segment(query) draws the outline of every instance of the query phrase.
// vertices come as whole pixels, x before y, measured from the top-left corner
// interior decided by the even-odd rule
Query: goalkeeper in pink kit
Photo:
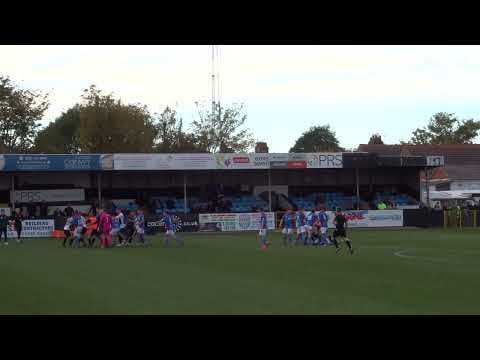
[[[111,215],[106,212],[107,211],[102,210],[100,216],[99,225],[99,229],[101,229],[101,248],[106,248],[111,247],[112,239],[111,233],[112,227],[112,219]]]

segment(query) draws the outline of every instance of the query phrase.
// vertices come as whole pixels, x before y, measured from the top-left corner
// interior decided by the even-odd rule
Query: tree
[[[183,120],[178,115],[176,111],[167,106],[164,110],[158,117],[154,123],[157,135],[155,148],[153,149],[157,152],[169,153],[188,152],[197,152],[199,149],[196,143],[196,140],[194,135],[183,130]]]
[[[342,151],[343,149],[339,146],[339,142],[334,132],[330,128],[328,124],[324,126],[314,126],[305,132],[296,140],[295,145],[288,152],[331,152]]]
[[[480,129],[480,121],[476,121],[472,119],[464,120],[460,121],[454,114],[441,112],[434,115],[430,120],[426,128],[417,128],[413,133],[410,142],[412,144],[471,144],[476,136],[477,136]]]
[[[228,108],[224,108],[217,103],[214,116],[211,111],[207,112],[198,110],[199,118],[192,123],[192,131],[195,136],[198,147],[201,151],[212,152],[248,152],[254,145],[254,140],[252,135],[248,129],[242,129],[245,123],[247,117],[243,112],[243,105],[234,104]]]
[[[373,134],[370,138],[370,139],[368,143],[370,145],[382,145],[384,144],[382,140],[381,135],[377,134]]]
[[[62,113],[55,121],[50,123],[47,127],[39,131],[35,141],[35,151],[42,153],[69,153],[74,154],[80,152],[81,148],[79,140],[80,114],[80,105],[76,104],[75,106]]]
[[[116,100],[111,93],[104,95],[94,84],[90,88],[85,90],[82,97],[83,102],[80,106],[80,124],[78,132],[80,149],[84,153],[106,153],[110,152],[114,153],[137,152],[152,152],[157,132],[150,115],[146,107],[139,104],[123,104],[120,100]]]
[[[45,111],[49,108],[48,94],[44,94],[38,91],[27,89],[22,89],[14,85],[9,78],[0,76],[0,142],[3,148],[8,152],[29,152],[32,148],[33,142],[39,126],[38,122],[43,118]]]

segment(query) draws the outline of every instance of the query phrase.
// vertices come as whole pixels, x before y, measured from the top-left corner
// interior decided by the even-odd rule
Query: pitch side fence
[[[405,209],[401,210],[361,210],[345,211],[350,228],[417,227],[424,228],[451,228],[476,227],[480,225],[480,212],[476,210],[456,210],[440,211],[424,209]],[[186,232],[210,232],[233,231],[253,231],[259,228],[259,213],[218,213],[216,214],[179,214],[175,215],[178,226],[177,231]],[[28,227],[38,236],[47,236],[49,230],[62,230],[65,223],[65,217],[58,217],[53,220],[46,221],[41,219],[28,220]],[[146,218],[146,234],[153,235],[164,232],[164,225],[160,215],[150,213]],[[272,230],[278,227],[284,212],[267,213],[267,227]],[[333,227],[332,221],[334,214],[330,212],[326,212],[329,216],[329,227]]]

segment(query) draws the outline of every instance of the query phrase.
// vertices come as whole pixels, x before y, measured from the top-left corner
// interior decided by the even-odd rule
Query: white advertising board
[[[382,227],[403,227],[403,210],[351,210],[342,212],[346,215],[348,222],[347,228],[359,228]],[[335,216],[334,211],[327,211],[328,219],[328,228],[334,228],[333,220]],[[309,214],[305,211],[305,215]]]
[[[15,191],[15,203],[39,203],[43,201],[48,202],[85,201],[85,193],[84,189],[56,189],[54,190],[19,190]]]
[[[348,221],[348,228],[388,227],[403,227],[403,210],[352,210],[350,211],[344,211]],[[328,211],[327,213],[329,217],[329,228],[334,228],[333,219],[336,213]]]
[[[270,168],[275,169],[303,169],[312,168],[310,169],[319,168],[343,168],[343,157],[342,153],[301,153],[279,154],[271,153],[273,154],[269,154]]]
[[[427,156],[426,158],[427,162],[427,166],[444,166],[444,156]]]
[[[199,170],[216,169],[216,162],[213,154],[197,153],[191,154],[114,154],[113,158],[114,166],[114,170],[195,170]]]
[[[220,213],[218,214],[200,214],[199,219],[200,231],[248,231],[259,230],[260,213]],[[275,214],[272,212],[266,212],[267,220],[267,229],[275,229]]]
[[[268,169],[270,165],[269,164],[269,154],[265,153],[247,154],[221,153],[215,154],[216,164],[216,169],[230,169],[228,170],[237,169]]]
[[[181,154],[113,154],[113,170],[224,170],[261,169],[296,169],[319,168],[343,168],[343,158],[342,153],[337,153],[263,153],[219,153],[215,154],[205,153]]]
[[[33,220],[22,220],[22,229],[21,238],[40,237],[51,237],[54,230],[54,219],[37,219]],[[17,238],[17,232],[10,227],[8,228],[7,237],[10,238]]]
[[[11,214],[11,209],[7,207],[1,207],[0,210],[4,210],[5,215],[10,216]]]

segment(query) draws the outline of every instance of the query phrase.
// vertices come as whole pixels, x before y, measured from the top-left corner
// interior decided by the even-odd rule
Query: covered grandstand
[[[6,206],[48,203],[50,215],[57,208],[68,204],[87,206],[95,202],[105,207],[112,200],[127,206],[143,206],[155,211],[166,209],[181,213],[218,212],[247,212],[260,208],[276,211],[288,208],[341,207],[347,209],[373,209],[379,201],[388,201],[396,208],[418,205],[420,198],[420,172],[426,168],[437,166],[429,163],[426,156],[405,155],[383,155],[366,152],[346,152],[342,153],[268,154],[155,154],[25,155],[6,154],[2,156],[3,169],[0,175],[0,201]],[[47,190],[56,190],[55,195],[47,196]],[[83,195],[71,191],[76,189],[84,191]]]

